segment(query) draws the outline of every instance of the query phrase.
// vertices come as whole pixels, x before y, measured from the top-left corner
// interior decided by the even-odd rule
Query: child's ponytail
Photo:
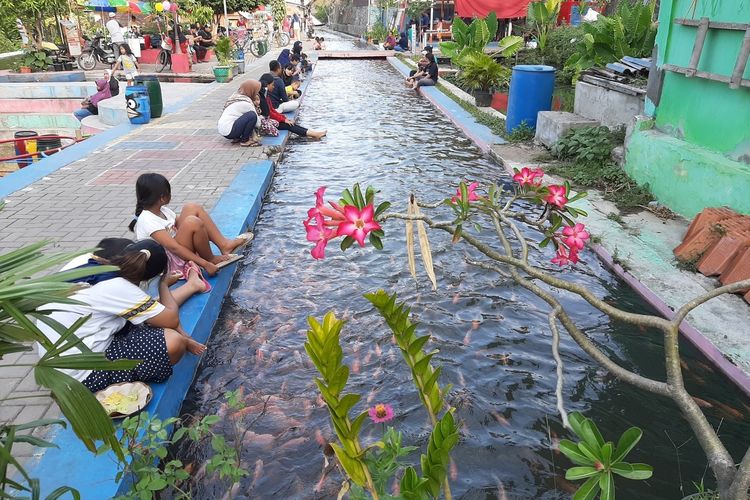
[[[165,196],[168,200],[171,196],[171,187],[168,180],[163,175],[155,173],[146,173],[139,176],[136,183],[136,202],[135,215],[129,225],[129,230],[134,232],[138,218],[144,210],[155,205]]]
[[[116,257],[110,261],[112,265],[119,267],[119,276],[131,282],[137,283],[143,281],[148,260],[150,256],[144,251],[127,253],[121,256]]]
[[[138,283],[142,281],[148,281],[157,276],[164,273],[167,269],[168,263],[166,252],[163,247],[153,240],[149,238],[140,241],[126,247],[122,254],[111,259],[109,263],[119,267],[119,276],[133,283]]]

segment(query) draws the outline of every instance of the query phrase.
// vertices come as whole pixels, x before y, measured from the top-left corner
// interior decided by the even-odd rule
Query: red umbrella
[[[131,14],[139,14],[143,12],[137,2],[129,1],[128,4],[129,9]]]

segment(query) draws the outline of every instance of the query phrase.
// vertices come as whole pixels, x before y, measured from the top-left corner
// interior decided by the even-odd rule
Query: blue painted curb
[[[138,126],[126,122],[99,133],[79,143],[64,149],[37,162],[25,168],[10,173],[0,179],[0,198],[3,198],[30,185],[55,171],[85,157],[95,150],[103,147],[115,140],[137,129]],[[191,103],[198,97],[215,88],[216,82],[209,84],[205,84],[206,89],[189,95],[165,108],[165,114],[177,112]]]
[[[470,139],[485,153],[491,152],[491,145],[498,144],[505,144],[506,140],[495,134],[486,126],[477,122],[473,116],[452,99],[446,95],[436,87],[420,87],[420,92],[449,119]],[[411,69],[396,57],[387,57],[388,62],[396,69],[405,76],[408,76]]]
[[[96,457],[84,447],[69,427],[49,439],[59,447],[48,449],[37,464],[30,464],[27,469],[32,476],[41,478],[42,499],[62,484],[78,489],[83,499],[111,498],[117,494],[120,484],[115,481],[117,463],[112,452]],[[223,233],[232,235],[239,234],[253,225],[260,212],[264,195],[270,186],[274,172],[274,164],[269,160],[251,162],[243,166],[231,184],[224,192],[211,213]],[[207,342],[221,310],[223,299],[231,284],[238,265],[233,264],[209,279],[214,289],[209,293],[194,296],[181,307],[180,316],[183,327],[197,340],[203,343]],[[153,398],[145,410],[162,419],[177,415],[191,385],[200,360],[198,357],[187,354],[174,368],[174,373],[165,384],[152,384]]]
[[[275,137],[271,136],[265,136],[261,137],[261,144],[264,146],[277,146],[284,147],[289,139],[290,132],[284,130],[280,130],[278,136]],[[300,89],[302,93],[299,99],[300,103],[300,107],[306,95],[307,90],[312,80],[312,71],[301,85]],[[299,113],[299,107],[296,111],[285,113],[286,117],[294,119]]]

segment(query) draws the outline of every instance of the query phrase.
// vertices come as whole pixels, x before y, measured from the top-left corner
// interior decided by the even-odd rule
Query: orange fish
[[[458,477],[458,468],[456,463],[451,457],[450,462],[450,464],[449,468],[451,481],[456,481]]]
[[[509,422],[503,415],[498,412],[494,410],[489,411],[493,417],[497,420],[497,422],[506,427],[510,427],[510,423]]]
[[[315,434],[315,438],[317,443],[322,447],[324,447],[327,441],[325,439],[320,429],[316,429]]]
[[[253,480],[250,487],[254,488],[263,475],[264,464],[262,459],[258,459],[255,464],[253,476]]]

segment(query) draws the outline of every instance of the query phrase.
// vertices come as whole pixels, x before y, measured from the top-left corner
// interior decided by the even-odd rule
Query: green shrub
[[[217,57],[218,61],[221,66],[228,66],[231,55],[232,50],[231,41],[228,37],[220,37],[217,41],[215,45],[215,53]]]
[[[597,127],[585,127],[571,130],[561,139],[555,144],[552,151],[554,155],[560,159],[569,159],[579,163],[589,164],[590,163],[601,163],[609,161],[613,146],[611,134],[608,128],[603,126]]]
[[[0,53],[11,52],[19,50],[20,44],[17,40],[10,40],[4,33],[0,31]]]
[[[461,69],[458,78],[463,88],[487,91],[491,89],[497,88],[507,83],[510,77],[510,70],[497,62],[490,56],[482,52],[471,52],[460,57],[457,62]]]

